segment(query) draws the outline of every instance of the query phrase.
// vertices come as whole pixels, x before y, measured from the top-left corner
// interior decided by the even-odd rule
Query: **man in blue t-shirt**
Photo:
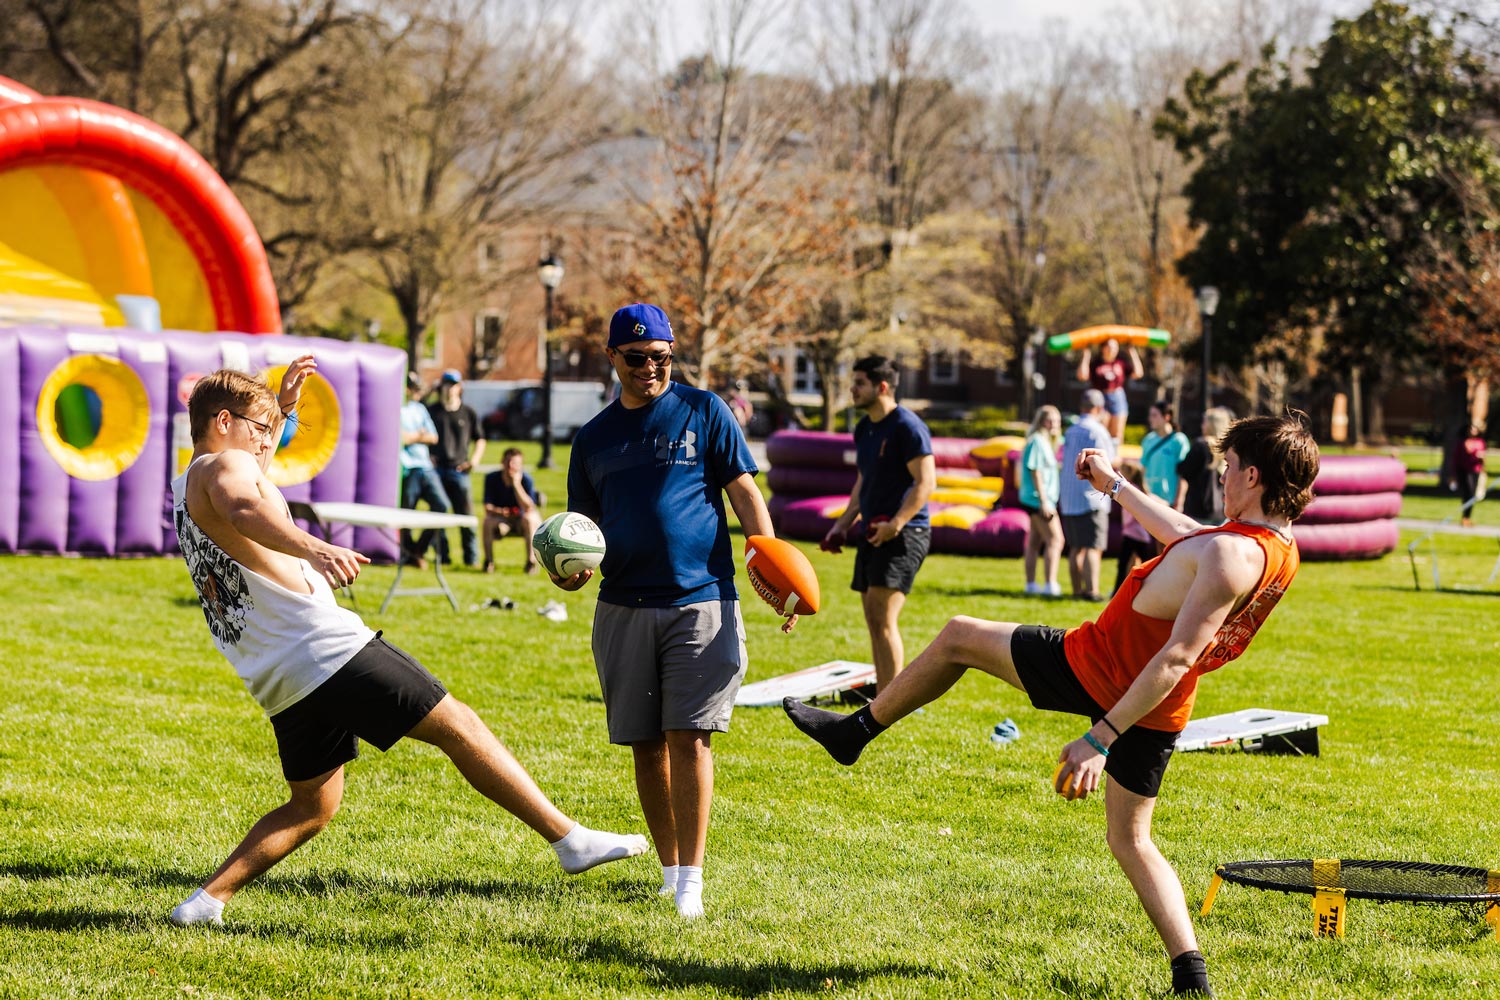
[[[746,535],[774,535],[766,505],[753,479],[758,470],[733,413],[715,394],[669,381],[674,339],[666,314],[656,306],[637,303],[618,310],[611,320],[606,352],[621,383],[620,396],[576,433],[568,473],[568,509],[595,520],[607,541],[593,632],[593,650],[605,704],[610,742],[632,747],[638,796],[663,868],[662,895],[674,895],[678,913],[689,920],[703,915],[702,873],[713,785],[712,732],[727,732],[733,702],[747,665],[742,621],[734,581],[735,567],[724,504],[726,493]],[[593,575],[591,570],[552,581],[564,590],[577,590]]]
[[[401,443],[400,464],[402,476],[401,487],[401,507],[415,510],[418,501],[425,501],[433,512],[448,513],[450,509],[448,498],[432,461],[429,446],[438,444],[438,435],[427,408],[421,401],[424,394],[420,378],[416,372],[407,372],[407,400],[400,412]],[[419,568],[426,568],[425,555],[429,546],[436,542],[436,557],[446,562],[446,533],[430,528],[414,539],[404,528],[400,533],[402,557],[404,561]]]
[[[878,687],[886,686],[904,666],[904,647],[899,628],[899,615],[930,546],[931,534],[927,503],[935,487],[935,464],[928,427],[893,398],[900,374],[895,362],[874,354],[854,364],[850,398],[865,414],[854,430],[858,474],[849,505],[824,537],[822,548],[838,553],[855,518],[863,516],[864,534],[858,541],[851,588],[861,593],[865,620],[870,633]]]
[[[1092,488],[1087,481],[1065,472],[1062,477],[1058,507],[1065,540],[1069,548],[1069,567],[1073,598],[1097,602],[1108,600],[1099,591],[1100,562],[1108,541],[1110,500]],[[1095,449],[1112,459],[1115,453],[1114,440],[1102,422],[1106,404],[1104,394],[1092,387],[1082,394],[1079,420],[1065,431],[1061,469],[1074,469],[1078,456],[1086,449]]]

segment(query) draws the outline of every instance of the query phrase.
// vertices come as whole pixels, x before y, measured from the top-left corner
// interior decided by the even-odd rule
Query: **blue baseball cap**
[[[461,384],[462,380],[461,373],[455,369],[448,369],[442,372],[440,380],[441,384]]]
[[[638,342],[656,340],[670,342],[674,341],[670,323],[664,311],[655,305],[640,303],[634,303],[616,311],[610,321],[608,347],[615,348]]]

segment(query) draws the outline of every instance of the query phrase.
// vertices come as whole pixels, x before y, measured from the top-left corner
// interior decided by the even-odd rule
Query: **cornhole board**
[[[780,706],[784,698],[789,697],[804,701],[816,698],[836,695],[875,683],[876,676],[873,664],[841,660],[837,660],[743,686],[736,696],[735,705],[739,707],[755,707]]]
[[[1325,715],[1261,709],[1247,709],[1231,713],[1216,715],[1190,721],[1177,740],[1176,749],[1182,751],[1229,749],[1275,754],[1319,755],[1318,728],[1330,722]]]

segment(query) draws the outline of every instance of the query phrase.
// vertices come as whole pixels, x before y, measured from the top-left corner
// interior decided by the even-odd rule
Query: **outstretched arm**
[[[1252,589],[1260,571],[1238,556],[1231,537],[1215,538],[1199,555],[1194,579],[1179,609],[1171,636],[1104,718],[1089,729],[1087,735],[1067,744],[1060,754],[1059,787],[1065,787],[1070,773],[1075,775],[1074,786],[1082,796],[1097,789],[1105,758],[1089,741],[1089,736],[1107,749],[1117,737],[1115,730],[1123,733],[1161,703],[1186,676],[1231,613],[1241,594]]]
[[[1144,378],[1144,367],[1140,356],[1134,344],[1127,345],[1127,350],[1131,365],[1130,379],[1138,380]]]
[[[1077,371],[1077,379],[1080,381],[1089,381],[1091,373],[1090,369],[1092,356],[1090,347],[1083,348],[1081,357]]]
[[[266,548],[304,559],[334,587],[347,586],[358,577],[361,565],[369,562],[369,558],[354,550],[333,545],[300,529],[287,514],[284,505],[261,491],[259,465],[250,453],[232,450],[218,455],[205,495],[217,515],[243,537]]]
[[[1097,449],[1084,449],[1079,455],[1074,471],[1078,478],[1086,480],[1097,490],[1108,495],[1132,514],[1153,537],[1164,544],[1201,529],[1202,525],[1162,500],[1140,490],[1123,480],[1113,468],[1104,452]],[[1116,492],[1115,483],[1121,484]]]

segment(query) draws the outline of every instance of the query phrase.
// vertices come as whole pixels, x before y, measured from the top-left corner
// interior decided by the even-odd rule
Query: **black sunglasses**
[[[671,352],[666,352],[655,354],[637,351],[622,351],[621,354],[628,368],[641,368],[649,362],[660,368],[668,366],[672,363],[674,356]]]

